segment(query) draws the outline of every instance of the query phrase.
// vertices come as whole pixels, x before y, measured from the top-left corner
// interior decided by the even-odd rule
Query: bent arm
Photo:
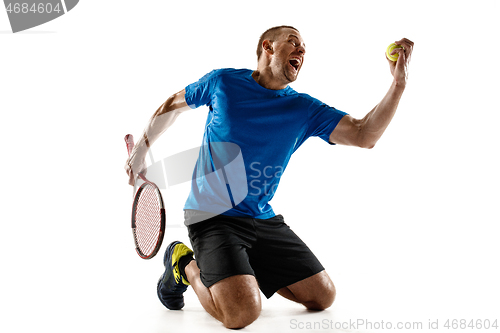
[[[184,89],[179,92],[172,95],[165,101],[151,117],[141,137],[136,143],[134,149],[141,157],[145,158],[146,155],[149,148],[175,121],[180,114],[186,110],[190,109],[185,100],[185,91]]]
[[[373,148],[387,128],[395,113],[402,95],[406,86],[407,76],[407,69],[411,56],[414,44],[413,42],[405,38],[395,42],[403,47],[394,49],[391,54],[399,53],[399,56],[396,62],[389,60],[386,56],[393,79],[391,86],[387,93],[380,103],[373,108],[363,119],[356,119],[348,115],[344,116],[329,137],[330,142],[346,145],[356,146],[366,148]]]
[[[145,165],[144,161],[149,148],[175,121],[180,114],[185,111],[191,109],[187,104],[185,100],[185,91],[184,89],[169,97],[158,109],[151,117],[145,129],[143,134],[136,143],[126,163],[125,168],[126,171],[129,176],[129,184],[133,185],[137,174],[145,169]]]
[[[405,88],[405,84],[399,84],[394,80],[389,90],[381,102],[377,105],[362,119],[356,119],[349,115],[344,116],[331,134],[329,140],[334,143],[372,149],[385,131],[392,119],[395,113],[402,95]]]

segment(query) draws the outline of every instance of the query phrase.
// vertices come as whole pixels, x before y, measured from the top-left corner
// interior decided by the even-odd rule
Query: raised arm
[[[344,116],[330,136],[330,142],[345,145],[356,146],[366,148],[373,148],[388,126],[395,113],[402,95],[406,86],[407,76],[407,70],[411,55],[414,43],[405,38],[395,43],[404,47],[395,49],[392,54],[399,53],[398,61],[394,62],[388,59],[391,72],[394,78],[390,88],[381,102],[377,105],[362,119],[356,119],[348,115]]]
[[[129,184],[134,185],[135,179],[137,174],[145,169],[145,158],[149,148],[174,122],[180,113],[190,109],[185,100],[185,91],[184,89],[179,92],[172,95],[163,103],[153,115],[139,140],[136,143],[129,157],[126,162],[125,167],[126,172],[129,176]]]

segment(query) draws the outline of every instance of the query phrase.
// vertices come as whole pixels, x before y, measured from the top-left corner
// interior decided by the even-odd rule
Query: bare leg
[[[308,310],[323,310],[331,306],[335,298],[336,292],[335,287],[325,270],[308,278],[281,289],[277,292],[282,296],[295,302],[303,304]]]
[[[255,277],[251,275],[237,275],[222,280],[207,288],[202,283],[200,277],[200,271],[194,259],[186,266],[185,270],[188,280],[193,288],[205,310],[215,318],[223,323],[226,328],[242,328],[250,324],[257,319],[260,314],[261,308],[261,301],[259,288]]]

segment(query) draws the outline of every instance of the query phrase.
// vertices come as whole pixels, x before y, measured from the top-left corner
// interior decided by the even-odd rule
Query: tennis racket
[[[133,201],[132,212],[132,230],[137,253],[143,259],[151,259],[156,255],[160,248],[163,240],[165,228],[165,213],[164,204],[160,190],[154,183],[147,180],[143,174],[141,172],[138,176],[145,182],[138,188]],[[133,137],[130,133],[124,137],[125,139],[129,156],[134,146]]]

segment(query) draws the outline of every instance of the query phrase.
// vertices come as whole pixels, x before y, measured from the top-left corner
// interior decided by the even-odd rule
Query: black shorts
[[[283,216],[279,215],[269,219],[258,219],[239,217],[234,217],[219,215],[191,225],[190,220],[197,219],[202,212],[191,210],[185,210],[186,223],[197,264],[200,269],[201,281],[207,288],[219,281],[230,276],[246,274],[255,276],[261,290],[268,299],[278,290],[325,270],[322,265],[311,251],[299,237],[285,224]]]

